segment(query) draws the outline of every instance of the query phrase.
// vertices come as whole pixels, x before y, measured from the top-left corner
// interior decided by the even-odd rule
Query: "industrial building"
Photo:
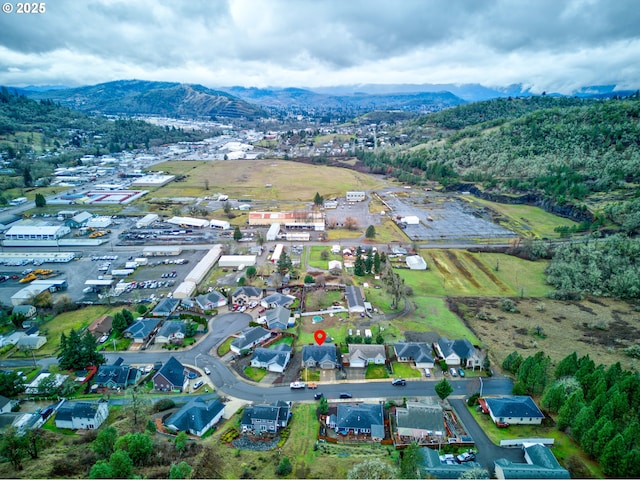
[[[284,225],[285,229],[304,229],[320,231],[324,231],[325,227],[325,220],[323,212],[311,210],[302,210],[298,211],[276,212],[249,212],[249,225],[254,226],[264,226],[276,224]]]
[[[182,250],[182,246],[148,246],[143,248],[143,257],[164,256],[177,256],[181,254]]]
[[[269,228],[266,235],[266,241],[276,241],[280,232],[280,223],[273,223]]]
[[[157,214],[147,214],[141,219],[136,222],[136,228],[144,228],[149,226],[155,222],[159,219],[159,215]]]
[[[236,268],[242,266],[252,266],[256,265],[256,255],[222,255],[219,260],[218,263],[220,267],[229,267]]]
[[[54,292],[67,287],[67,282],[63,279],[58,279],[56,280],[52,279],[50,280],[35,280],[26,287],[15,293],[11,298],[11,303],[13,306],[29,304],[33,304],[33,299],[46,291]]]
[[[364,201],[366,198],[366,193],[363,191],[349,191],[347,192],[346,193],[346,200],[349,202],[357,202]]]
[[[191,297],[196,290],[198,284],[203,280],[219,259],[222,253],[222,245],[216,243],[209,251],[187,275],[182,283],[174,290],[173,295],[174,298],[181,299]]]
[[[36,265],[44,263],[68,263],[75,258],[75,252],[2,252],[0,255],[0,264],[11,265],[16,265],[23,264],[25,261],[32,262]]]
[[[175,175],[169,175],[154,174],[143,176],[135,180],[131,185],[135,187],[160,187],[166,185],[171,182],[175,179]]]
[[[209,227],[210,223],[208,220],[189,217],[181,217],[175,216],[167,220],[168,223],[182,226],[200,228]]]
[[[15,225],[5,232],[5,239],[2,245],[9,246],[36,246],[40,245],[57,246],[57,240],[63,237],[71,232],[70,227],[63,225],[55,226],[40,224],[35,225]]]
[[[286,232],[285,235],[285,239],[288,241],[294,242],[301,241],[309,241],[310,239],[311,234],[308,232],[295,231],[293,232]]]
[[[226,230],[230,229],[230,223],[227,221],[223,221],[213,219],[209,221],[211,229],[212,228]]]

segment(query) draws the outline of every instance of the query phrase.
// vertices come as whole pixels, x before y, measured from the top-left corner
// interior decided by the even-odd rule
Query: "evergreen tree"
[[[112,326],[113,330],[118,334],[122,334],[128,326],[127,322],[124,316],[121,312],[117,312],[113,315]]]
[[[113,479],[114,478],[122,479],[127,478],[132,478],[133,474],[133,460],[127,452],[122,450],[117,450],[109,457],[109,465]]]
[[[45,206],[46,206],[46,199],[43,194],[39,193],[36,193],[35,198],[35,205],[37,208],[41,208]]]
[[[89,331],[85,331],[83,335],[74,329],[72,329],[67,338],[61,333],[61,342],[60,353],[58,357],[60,368],[65,370],[86,368],[88,366],[98,366],[104,364],[106,360],[102,354],[97,351],[97,342],[95,338]]]
[[[181,463],[171,465],[169,477],[171,479],[186,479],[190,478],[193,470],[191,466],[184,461],[179,462]]]
[[[414,479],[420,477],[418,470],[421,459],[421,455],[420,448],[417,443],[413,442],[402,452],[402,456],[400,464],[400,477],[404,479]]]
[[[234,230],[233,237],[233,239],[236,241],[240,241],[238,240],[242,239],[242,233],[239,227],[240,226],[236,226]]]
[[[374,226],[373,225],[369,225],[366,230],[365,233],[365,238],[370,239],[374,239],[376,235],[376,231]]]
[[[593,456],[599,459],[605,449],[607,445],[614,437],[618,433],[614,426],[612,422],[607,420],[603,425],[602,429],[598,432],[598,436],[594,444],[593,449]]]
[[[23,170],[23,178],[24,186],[27,187],[31,187],[33,182],[32,176],[30,171],[28,167],[25,166]]]
[[[574,352],[567,356],[558,363],[555,370],[555,377],[560,378],[566,376],[571,376],[575,374],[578,370],[578,358],[576,352]]]
[[[373,263],[373,256],[372,249],[370,249],[367,254],[364,265],[365,267],[365,272],[368,274],[372,273]]]
[[[100,430],[96,438],[93,442],[91,446],[95,453],[100,456],[104,458],[108,458],[114,451],[115,443],[118,437],[117,430],[112,426],[108,426],[105,428]]]
[[[315,206],[322,206],[324,201],[323,197],[317,192],[316,193],[313,201]]]
[[[129,326],[133,323],[134,323],[134,317],[131,311],[127,309],[123,309],[121,313],[126,321],[128,327]]]
[[[374,253],[373,260],[373,271],[376,275],[381,273],[381,261],[379,253],[377,251]]]
[[[606,445],[599,459],[599,462],[606,474],[610,477],[627,477],[626,472],[624,472],[624,458],[628,450],[627,445],[622,435],[618,433]]]
[[[453,387],[447,379],[443,378],[441,381],[436,384],[434,388],[436,393],[439,397],[439,398],[443,400],[447,398],[453,391]]]
[[[571,426],[571,433],[574,438],[580,445],[583,437],[593,424],[594,414],[592,407],[583,406],[582,408],[576,416]]]
[[[557,425],[560,430],[564,430],[571,426],[578,415],[584,406],[584,400],[582,390],[576,390],[569,396],[558,412],[558,418]]]
[[[517,373],[523,360],[522,356],[516,351],[512,351],[503,361],[502,364],[502,368],[514,374]]]

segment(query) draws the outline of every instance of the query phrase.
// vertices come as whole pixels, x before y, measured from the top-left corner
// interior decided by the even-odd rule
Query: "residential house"
[[[337,271],[341,271],[342,269],[342,262],[341,262],[337,260],[329,260],[328,263],[328,271],[330,272]]]
[[[479,463],[472,461],[461,463],[456,462],[454,454],[444,455],[439,455],[438,450],[426,447],[419,449],[418,473],[417,478],[457,479],[462,478],[465,471],[477,468],[483,468]]]
[[[56,428],[76,429],[97,429],[107,419],[109,412],[108,401],[101,400],[96,402],[85,401],[71,402],[64,402],[59,408],[56,414],[55,421]]]
[[[100,365],[93,379],[93,384],[99,387],[117,390],[118,389],[125,389],[129,386],[137,384],[141,376],[141,372],[138,368],[133,368],[123,363],[123,359],[120,357],[112,365]]]
[[[186,323],[182,320],[176,320],[174,321],[165,321],[158,331],[155,338],[155,343],[164,344],[169,343],[174,344],[180,344],[184,342],[186,331]]]
[[[460,366],[468,368],[472,368],[481,367],[483,358],[475,347],[466,339],[449,340],[445,337],[441,337],[434,345],[434,349],[439,357],[445,360],[446,364],[450,366]]]
[[[200,437],[220,421],[224,413],[225,405],[218,399],[205,399],[201,397],[197,397],[192,399],[176,412],[167,419],[164,423],[167,428],[175,432],[183,431]]]
[[[248,350],[260,344],[271,337],[271,332],[261,327],[257,326],[255,327],[251,327],[239,333],[230,345],[230,350],[237,354],[244,350]]]
[[[245,305],[254,301],[259,302],[262,298],[263,294],[263,290],[257,287],[249,286],[243,286],[237,288],[232,294],[232,303],[237,304]]]
[[[545,446],[538,443],[534,444],[527,443],[523,444],[524,456],[526,463],[516,463],[504,458],[499,459],[494,461],[495,473],[496,478],[504,480],[505,479],[567,479],[571,478],[569,472],[560,465],[550,449]]]
[[[156,317],[162,317],[166,318],[173,314],[174,312],[180,304],[180,299],[166,297],[161,299],[151,313],[151,316]]]
[[[286,330],[289,326],[290,316],[291,312],[287,308],[281,307],[275,307],[277,308],[270,309],[265,312],[263,316],[258,319],[258,322],[265,324],[271,330],[277,329],[282,330]]]
[[[282,343],[272,348],[257,348],[255,349],[250,363],[252,367],[261,368],[265,368],[267,371],[279,373],[283,373],[291,358],[291,347],[284,343]]]
[[[359,287],[353,286],[346,286],[345,289],[345,295],[347,302],[349,313],[364,313],[365,311],[364,298],[361,291]]]
[[[202,312],[211,310],[219,308],[227,305],[228,299],[221,293],[217,291],[213,290],[213,291],[195,297],[195,307]]]
[[[337,415],[329,417],[329,422],[328,426],[335,429],[338,434],[345,435],[351,434],[358,435],[370,435],[372,441],[379,441],[383,440],[385,436],[383,406],[381,403],[371,404],[364,403],[355,405],[342,403],[337,405]]]
[[[444,423],[444,418],[442,406],[432,397],[425,397],[425,399],[419,402],[415,402],[407,401],[405,407],[396,407],[395,414],[396,433],[398,437],[399,443],[407,444],[412,442],[425,443],[439,443],[446,442],[446,431]]]
[[[483,399],[490,415],[494,423],[523,424],[541,424],[544,416],[531,397],[527,396],[509,396],[505,397],[486,397]]]
[[[136,343],[146,343],[155,335],[162,321],[161,319],[153,318],[138,319],[126,329],[122,332],[125,338],[131,338]]]
[[[92,322],[87,329],[95,338],[99,338],[105,335],[109,335],[112,331],[112,327],[113,317],[109,315],[104,315],[99,317]]]
[[[13,400],[10,399],[1,395],[0,396],[0,414],[8,413],[11,412],[14,405],[18,403],[17,401]]]
[[[23,350],[37,350],[47,343],[47,338],[43,336],[35,335],[23,335],[18,341],[16,345],[18,349]]]
[[[361,368],[366,368],[366,366],[370,364],[383,365],[386,361],[386,355],[385,346],[376,344],[348,344],[349,356],[349,361],[350,367]]]
[[[296,297],[291,295],[285,295],[278,292],[275,292],[263,298],[260,303],[262,307],[267,308],[271,308],[284,307],[289,308],[293,303],[296,299]]]
[[[152,379],[155,391],[185,391],[188,381],[187,373],[185,367],[172,355],[156,373]]]
[[[14,306],[12,311],[12,315],[23,315],[25,320],[28,320],[36,316],[37,310],[35,306],[27,304],[22,305],[18,305]]]
[[[241,423],[242,432],[251,432],[255,434],[262,433],[276,433],[278,430],[287,426],[291,412],[291,402],[278,401],[272,404],[252,405],[245,407]]]
[[[307,345],[303,346],[302,355],[302,368],[335,369],[340,365],[338,358],[336,346],[332,344],[328,344],[326,345]]]
[[[394,351],[398,361],[401,362],[414,362],[417,368],[434,368],[434,361],[431,348],[426,342],[399,342],[394,345]]]

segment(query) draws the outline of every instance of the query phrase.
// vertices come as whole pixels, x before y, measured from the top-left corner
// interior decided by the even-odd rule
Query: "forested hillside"
[[[421,118],[415,127],[440,132],[433,139],[411,150],[395,153],[384,151],[380,153],[362,152],[359,157],[376,172],[390,173],[405,182],[418,183],[428,180],[437,180],[447,185],[463,182],[473,182],[486,191],[503,194],[536,193],[560,205],[567,203],[589,206],[596,213],[603,212],[612,221],[623,225],[628,214],[637,211],[635,204],[626,205],[630,198],[638,195],[636,184],[640,179],[640,100],[637,94],[627,99],[596,100],[553,98],[501,99],[458,107]],[[594,194],[600,194],[594,207]],[[629,231],[638,228],[629,224]]]
[[[16,94],[4,87],[0,89],[0,157],[6,162],[3,166],[3,174],[0,178],[0,191],[16,187],[29,186],[31,182],[50,173],[56,165],[72,164],[85,154],[106,154],[184,140],[196,140],[202,138],[202,134],[158,127],[139,120],[109,120],[101,116],[91,116],[59,105],[49,100],[35,101]]]

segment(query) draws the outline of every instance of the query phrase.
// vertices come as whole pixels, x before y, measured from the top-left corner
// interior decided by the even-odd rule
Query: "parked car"
[[[322,392],[318,392],[314,394],[314,398],[315,400],[319,400],[324,397],[324,394]]]
[[[339,398],[344,399],[351,399],[353,395],[347,392],[342,392],[339,394]]]
[[[465,373],[463,369],[459,367],[458,372],[460,376],[461,377],[465,377]]]
[[[305,389],[306,387],[306,383],[298,381],[294,382],[291,382],[290,384],[290,388],[293,389]]]
[[[459,463],[463,463],[471,461],[474,461],[476,457],[474,453],[472,452],[465,452],[456,456],[456,458]]]
[[[426,378],[427,377],[431,377],[431,372],[429,368],[425,368],[424,370]]]
[[[458,376],[457,372],[455,368],[451,367],[449,370],[452,377],[456,377]]]
[[[392,381],[392,385],[395,386],[405,386],[406,384],[406,380],[404,379],[395,379]]]
[[[212,374],[211,373],[211,370],[207,367],[204,367],[204,372],[208,375]]]

